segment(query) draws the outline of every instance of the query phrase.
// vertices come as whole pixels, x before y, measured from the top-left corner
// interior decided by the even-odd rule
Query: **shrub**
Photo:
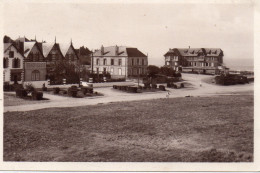
[[[67,94],[67,91],[63,91],[63,94]]]
[[[159,85],[159,90],[163,91],[167,91],[166,90],[164,85]]]
[[[184,83],[181,83],[180,87],[183,88],[184,88]]]
[[[74,85],[68,88],[68,95],[74,97],[78,96],[77,95],[77,90],[78,92],[77,86]]]
[[[60,88],[58,87],[57,87],[53,88],[54,95],[55,94],[59,94],[60,90]]]
[[[127,90],[132,93],[137,93],[137,87],[133,87],[129,86]]]
[[[26,97],[27,95],[27,91],[25,89],[19,88],[21,89],[17,89],[16,92],[16,96],[22,98]]]
[[[28,94],[34,92],[32,91],[36,91],[35,90],[34,86],[30,83],[26,83],[25,86],[25,90],[26,90]]]
[[[32,99],[35,100],[42,100],[43,96],[43,93],[42,92],[34,91],[32,93]]]
[[[47,91],[47,87],[42,87],[42,91]]]
[[[177,85],[173,84],[173,88],[177,89]]]
[[[156,89],[157,87],[156,83],[155,85],[154,83],[152,86],[153,89]]]
[[[93,88],[91,87],[82,87],[81,90],[85,96],[86,94],[87,93],[91,93],[92,95],[93,91]]]

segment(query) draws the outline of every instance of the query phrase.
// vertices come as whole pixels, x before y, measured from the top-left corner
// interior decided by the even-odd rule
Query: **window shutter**
[[[12,62],[12,68],[15,68],[15,59],[13,59]]]
[[[17,58],[18,62],[18,68],[20,68],[20,61],[22,60],[18,59]]]
[[[6,58],[6,68],[10,67],[9,66],[9,58]]]

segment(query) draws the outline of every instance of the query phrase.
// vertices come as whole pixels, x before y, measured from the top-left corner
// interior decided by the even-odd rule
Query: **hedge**
[[[43,93],[42,92],[34,91],[32,93],[32,99],[35,100],[42,100],[43,98]]]

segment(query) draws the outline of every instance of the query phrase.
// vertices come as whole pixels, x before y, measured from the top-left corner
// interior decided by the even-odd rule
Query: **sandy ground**
[[[167,92],[163,91],[157,92],[135,93],[137,94],[121,92],[110,87],[104,88],[95,88],[94,90],[105,95],[103,96],[94,97],[78,98],[74,98],[58,96],[44,93],[44,97],[50,100],[50,102],[46,103],[27,105],[12,106],[8,106],[4,107],[4,112],[13,111],[27,111],[40,109],[54,107],[72,107],[88,105],[103,104],[113,102],[131,101],[138,100],[146,100],[162,98],[166,98]],[[184,84],[188,87],[181,89],[171,89],[167,88],[170,94],[169,98],[173,98],[189,96],[211,96],[227,94],[239,94],[245,92],[251,92],[253,95],[254,87],[254,83],[242,85],[225,86],[221,86],[204,82],[205,79],[209,78],[213,78],[213,76],[204,75],[188,74],[183,74],[183,78],[188,85]]]

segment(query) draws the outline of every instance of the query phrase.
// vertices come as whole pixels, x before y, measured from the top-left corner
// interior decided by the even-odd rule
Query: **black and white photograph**
[[[254,64],[255,58],[255,1],[178,1],[142,1],[104,0],[100,2],[90,1],[2,1],[2,64],[2,132],[2,164],[37,163],[88,163],[99,164],[106,163],[195,164],[201,163],[206,164],[221,163],[253,164],[257,162],[255,132],[256,123],[255,104],[255,74],[258,67]]]

